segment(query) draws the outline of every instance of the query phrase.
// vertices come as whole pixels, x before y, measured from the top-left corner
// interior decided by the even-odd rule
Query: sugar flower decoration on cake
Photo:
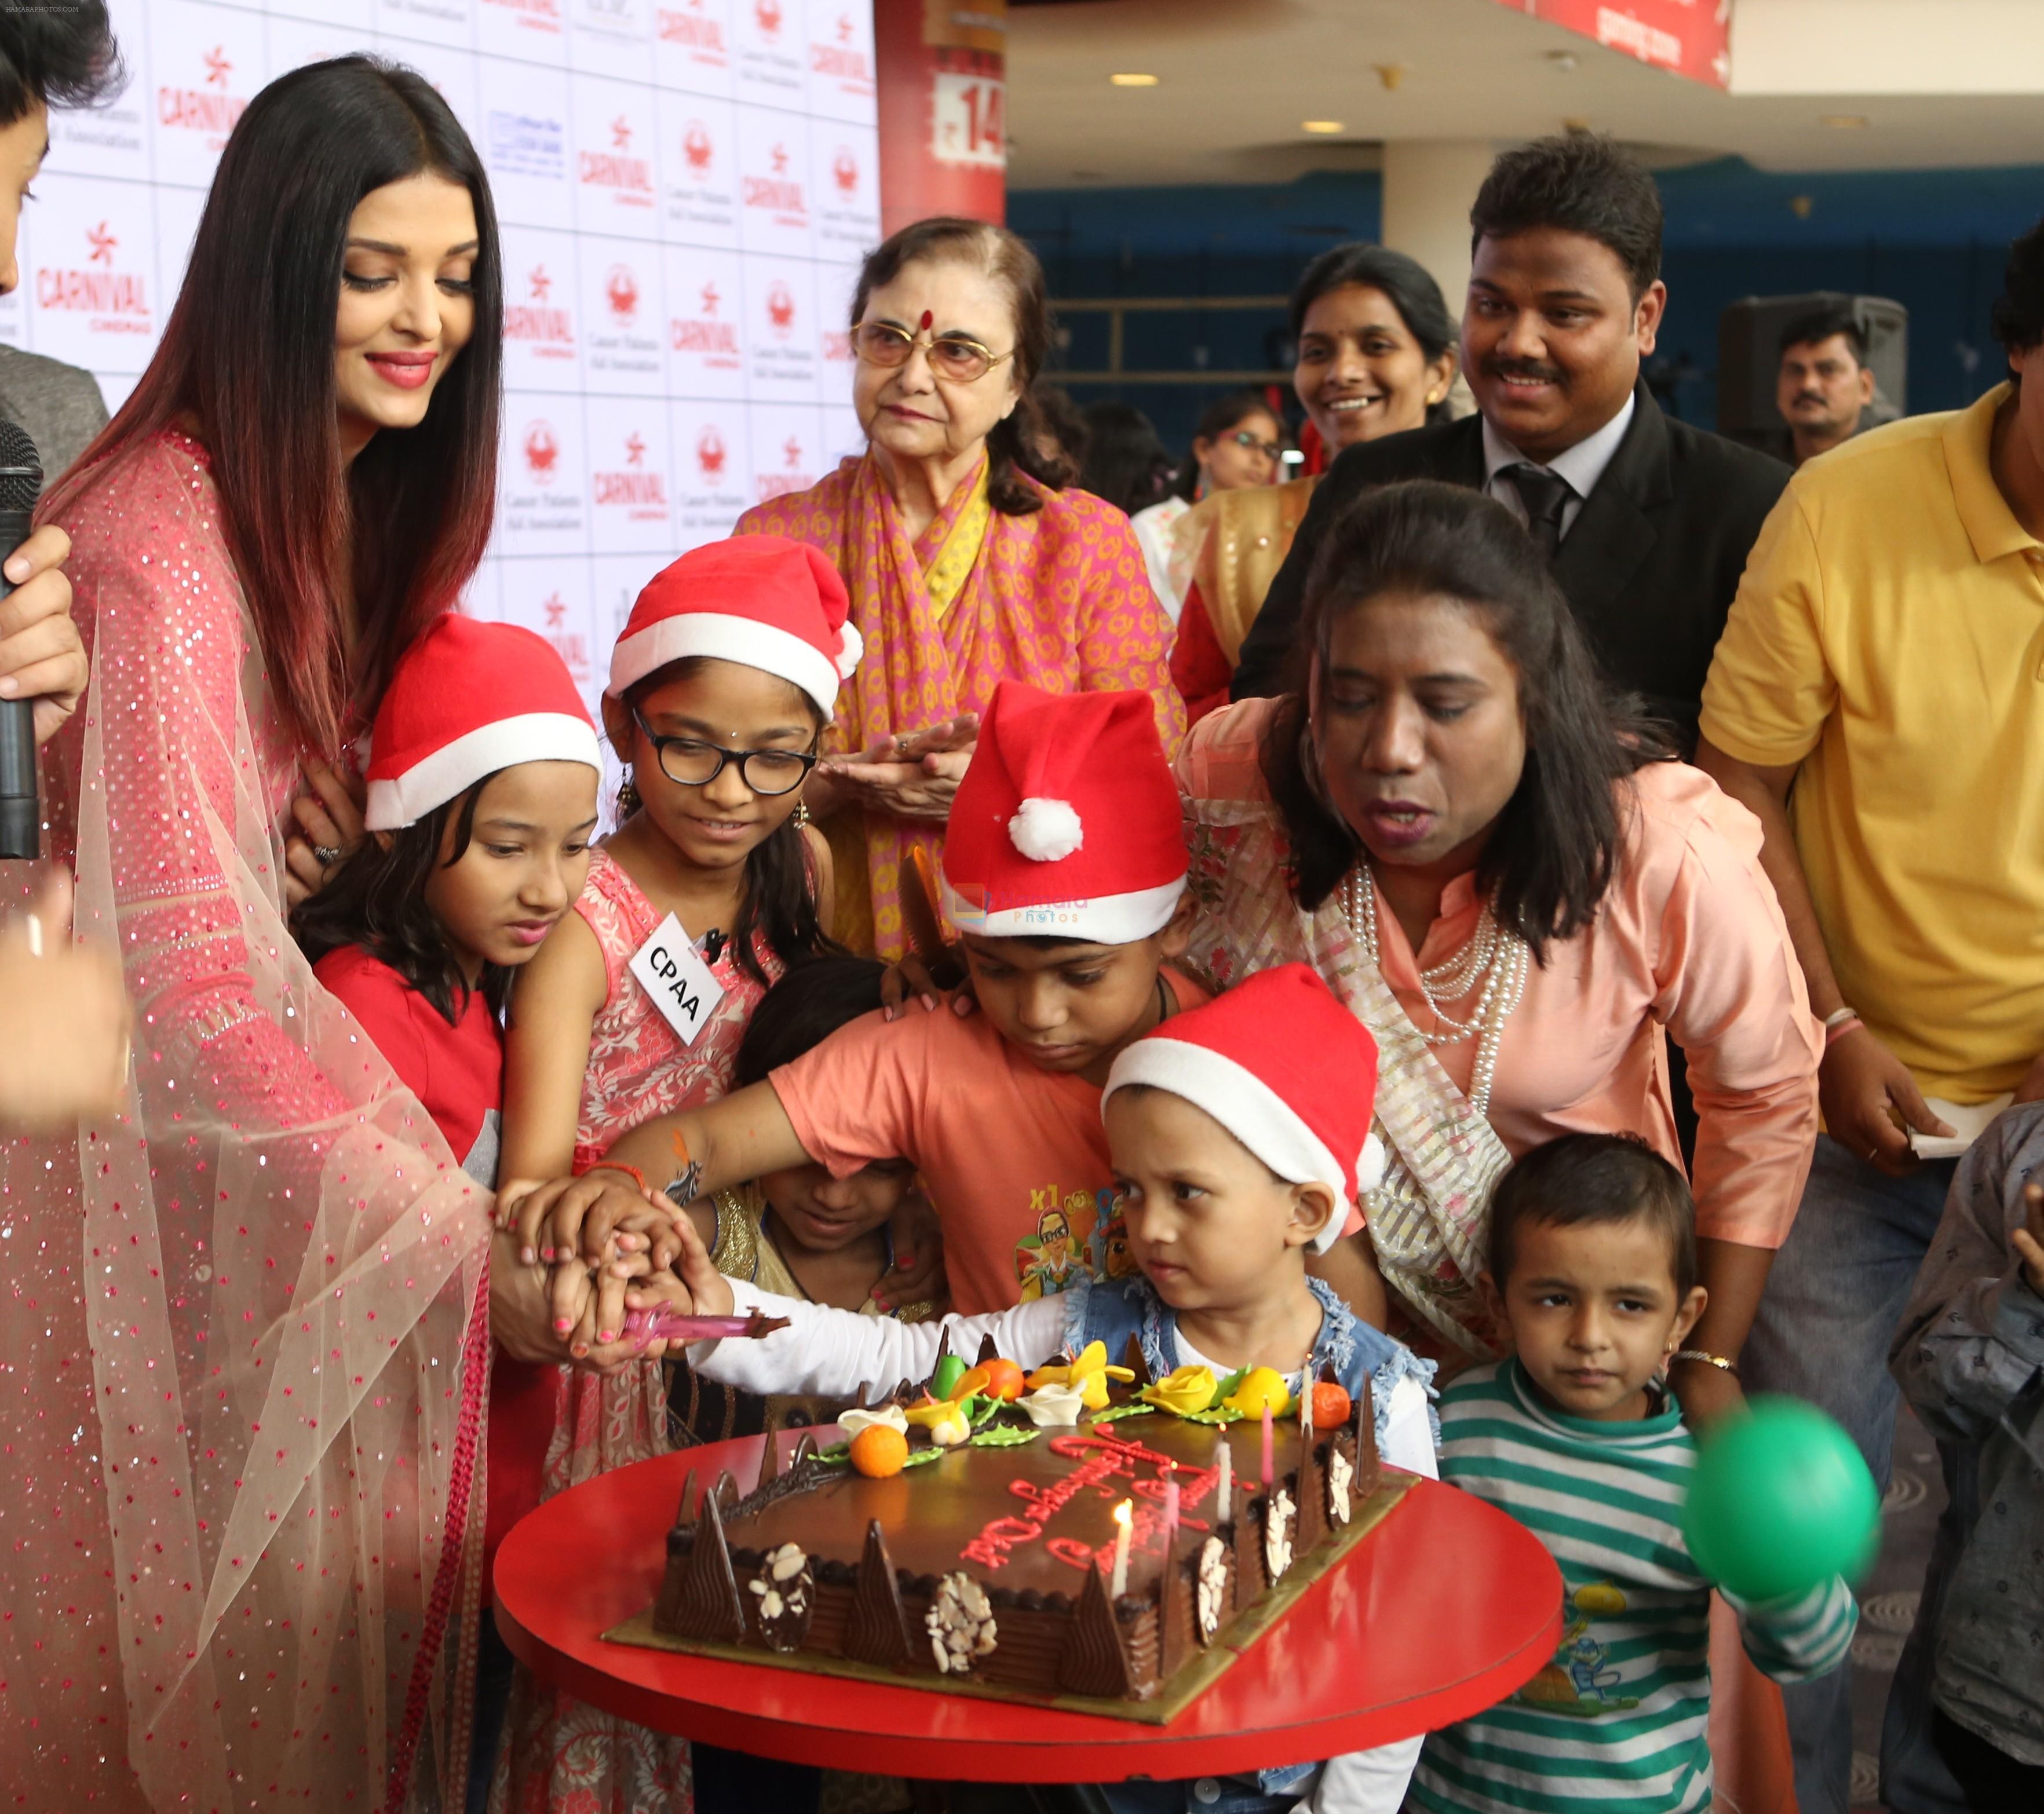
[[[905,1437],[909,1426],[908,1418],[900,1405],[889,1404],[870,1409],[855,1408],[842,1412],[837,1420],[845,1439],[849,1442],[865,1429],[877,1425],[890,1428]]]
[[[1131,1383],[1135,1375],[1128,1367],[1108,1364],[1105,1343],[1097,1339],[1087,1346],[1077,1358],[1068,1363],[1054,1363],[1040,1367],[1029,1375],[1027,1383],[1032,1389],[1051,1385],[1070,1385],[1081,1389],[1085,1409],[1097,1411],[1108,1408],[1109,1382]]]
[[[1206,1411],[1212,1406],[1219,1389],[1219,1382],[1212,1370],[1204,1365],[1189,1364],[1178,1367],[1163,1380],[1143,1388],[1137,1395],[1144,1402],[1184,1417]]]
[[[1035,1389],[1018,1401],[1018,1406],[1039,1428],[1075,1426],[1086,1406],[1083,1389],[1066,1383],[1048,1383]]]

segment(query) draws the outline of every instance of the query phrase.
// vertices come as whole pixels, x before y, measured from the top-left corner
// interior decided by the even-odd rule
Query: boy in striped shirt
[[[1510,1512],[1543,1539],[1563,1574],[1565,1629],[1556,1656],[1516,1695],[1427,1739],[1408,1805],[1443,1814],[1546,1814],[1577,1810],[1677,1814],[1710,1808],[1708,1582],[1689,1554],[1679,1525],[1696,1447],[1662,1374],[1704,1309],[1707,1294],[1697,1282],[1692,1199],[1681,1173],[1642,1144],[1622,1136],[1575,1135],[1523,1157],[1500,1182],[1493,1201],[1486,1297],[1514,1347],[1514,1359],[1462,1375],[1440,1401],[1443,1478]],[[1777,1681],[1808,1680],[1838,1666],[1850,1646],[1858,1610],[1843,1579],[1835,1578],[1803,1594],[1766,1603],[1727,1599],[1739,1616],[1748,1655]]]

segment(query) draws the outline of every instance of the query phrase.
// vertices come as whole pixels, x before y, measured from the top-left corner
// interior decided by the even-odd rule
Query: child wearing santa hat
[[[499,1019],[514,974],[532,963],[583,888],[597,819],[601,759],[597,735],[560,655],[531,631],[448,613],[429,626],[398,660],[373,725],[364,840],[296,913],[293,928],[325,986],[345,1004],[399,1078],[417,1097],[468,1173],[486,1188],[496,1185],[505,1052]],[[552,1416],[553,1370],[498,1352],[491,1368],[483,1559],[486,1608],[490,1558],[510,1524],[535,1505]],[[493,1757],[509,1682],[509,1659],[485,1612],[474,1733],[477,1757],[484,1767]]]
[[[548,1179],[587,1170],[623,1132],[647,1117],[694,1108],[724,1093],[754,1007],[788,967],[830,948],[818,905],[831,898],[828,846],[805,822],[801,800],[842,682],[861,651],[838,571],[816,548],[774,536],[746,536],[696,548],[658,573],[640,592],[615,647],[603,706],[605,729],[628,771],[619,829],[595,851],[576,908],[520,978],[509,1020],[502,1178]],[[657,1359],[621,1344],[622,1304],[606,1316],[601,1301],[556,1332],[579,1367],[551,1369],[553,1430],[544,1488],[548,1493],[670,1447],[667,1379]],[[522,1674],[513,1694],[509,1743],[513,1805],[555,1804],[572,1790],[605,1799],[610,1785],[657,1785],[679,1802],[686,1794],[687,1747],[546,1690]],[[907,1226],[895,1232],[896,1286],[914,1255]]]
[[[1023,1295],[1052,1294],[1101,1262],[1116,1196],[1098,1105],[1110,1070],[1126,1047],[1202,1000],[1199,986],[1169,964],[1185,949],[1190,913],[1178,795],[1145,694],[1101,692],[1055,695],[1010,681],[997,688],[950,814],[943,865],[947,909],[959,932],[982,1011],[971,1017],[916,1013],[891,1024],[878,1013],[852,1023],[766,1081],[690,1114],[659,1118],[618,1142],[605,1163],[683,1201],[777,1170],[819,1162],[841,1178],[880,1159],[912,1160],[937,1207],[953,1303],[967,1314],[1000,1311]],[[519,1224],[522,1252],[602,1256],[616,1220],[644,1208],[636,1193],[594,1172],[583,1180],[504,1193],[501,1213]],[[562,1312],[578,1289],[566,1267],[556,1277]]]
[[[851,1394],[868,1380],[928,1378],[947,1339],[951,1351],[971,1354],[989,1336],[999,1354],[1030,1366],[1099,1341],[1118,1355],[1134,1336],[1152,1377],[1201,1363],[1220,1375],[1264,1366],[1285,1374],[1291,1393],[1328,1366],[1352,1395],[1372,1385],[1381,1451],[1393,1466],[1435,1473],[1427,1385],[1434,1367],[1354,1316],[1327,1286],[1308,1275],[1305,1257],[1337,1237],[1360,1190],[1374,1181],[1381,1154],[1370,1130],[1377,1059],[1374,1040],[1307,965],[1294,964],[1260,974],[1129,1043],[1111,1064],[1101,1109],[1135,1277],[1082,1280],[1067,1291],[990,1316],[947,1317],[938,1324],[899,1324],[779,1297],[718,1274],[684,1217],[676,1270],[648,1279],[629,1294],[634,1309],[682,1308],[709,1315],[759,1309],[790,1326],[763,1339],[695,1344],[688,1359],[704,1376],[749,1390]],[[1415,1740],[1316,1766],[1268,1771],[1229,1785],[1231,1808],[1278,1814],[1308,1797],[1320,1809],[1396,1809],[1420,1744]],[[1197,1807],[1163,1785],[1103,1785],[1111,1807]]]

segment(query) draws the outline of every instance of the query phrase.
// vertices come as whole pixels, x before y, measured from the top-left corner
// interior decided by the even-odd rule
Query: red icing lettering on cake
[[[1146,1462],[1161,1470],[1174,1466],[1173,1459],[1144,1447],[1139,1441],[1103,1433],[1086,1435],[1074,1432],[1055,1436],[1048,1444],[1052,1452],[1080,1462],[1065,1478],[1045,1489],[1020,1478],[1009,1482],[1008,1491],[1027,1504],[1022,1513],[993,1520],[959,1551],[961,1558],[992,1570],[1004,1566],[1009,1551],[1033,1541],[1058,1511],[1089,1488],[1103,1487],[1117,1476],[1129,1476],[1132,1492],[1139,1497],[1132,1534],[1132,1547],[1162,1553],[1162,1482],[1135,1479],[1137,1466]],[[1181,1524],[1204,1529],[1183,1513],[1218,1485],[1217,1470],[1178,1467]],[[1047,1539],[1046,1552],[1074,1566],[1085,1568],[1112,1554],[1112,1541],[1094,1547],[1073,1538]]]

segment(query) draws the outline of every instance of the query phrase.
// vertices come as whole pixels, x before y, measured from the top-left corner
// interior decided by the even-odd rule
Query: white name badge
[[[724,991],[674,914],[670,913],[631,959],[628,968],[685,1045],[692,1045]]]

